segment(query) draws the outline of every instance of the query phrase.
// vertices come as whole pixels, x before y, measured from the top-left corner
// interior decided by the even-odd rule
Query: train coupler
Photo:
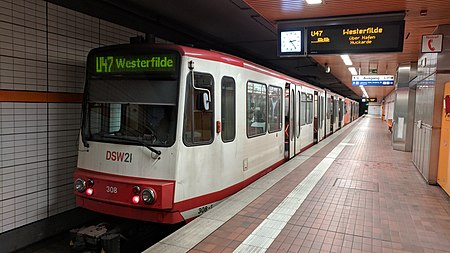
[[[120,242],[121,236],[118,232],[113,229],[110,229],[108,224],[104,223],[99,223],[101,224],[70,230],[70,241],[69,245],[72,251],[72,252],[95,253],[120,253]]]

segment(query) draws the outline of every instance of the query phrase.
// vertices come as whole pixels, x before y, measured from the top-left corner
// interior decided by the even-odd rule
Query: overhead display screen
[[[177,54],[150,54],[148,55],[128,55],[124,56],[116,55],[112,55],[92,56],[90,64],[90,72],[96,74],[105,74],[146,73],[151,73],[162,72],[166,73],[171,72],[175,72],[177,68]]]
[[[404,34],[404,20],[399,21],[384,22],[372,23],[353,24],[335,25],[331,25],[316,27],[308,27],[307,38],[307,50],[308,54],[338,54],[361,53],[392,52],[402,52],[403,48]]]

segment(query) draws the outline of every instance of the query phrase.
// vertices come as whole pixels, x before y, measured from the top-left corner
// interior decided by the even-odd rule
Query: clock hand
[[[290,40],[289,42],[293,45],[296,50],[296,47],[294,43],[293,42],[297,40]]]

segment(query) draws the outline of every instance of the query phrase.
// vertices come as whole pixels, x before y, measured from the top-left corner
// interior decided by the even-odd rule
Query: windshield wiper
[[[132,142],[136,142],[142,145],[147,148],[154,153],[158,155],[161,155],[161,151],[157,150],[154,148],[150,146],[143,141],[138,139],[131,139],[124,137],[120,136],[108,135],[102,134],[101,137],[115,139],[128,141]]]

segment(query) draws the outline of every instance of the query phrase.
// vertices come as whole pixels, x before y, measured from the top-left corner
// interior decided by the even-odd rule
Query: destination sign
[[[141,55],[123,56],[111,55],[95,56],[95,62],[91,66],[92,72],[99,74],[114,74],[148,72],[172,72],[176,70],[176,55],[170,54],[161,54],[155,55]],[[92,69],[94,67],[95,65],[95,69]]]
[[[356,76],[352,76],[352,86],[393,86],[394,84],[394,76],[392,75],[354,75]]]
[[[308,54],[337,54],[360,53],[391,52],[402,52],[403,48],[404,20],[398,21],[372,23],[332,25],[317,27],[308,27],[307,46]]]

